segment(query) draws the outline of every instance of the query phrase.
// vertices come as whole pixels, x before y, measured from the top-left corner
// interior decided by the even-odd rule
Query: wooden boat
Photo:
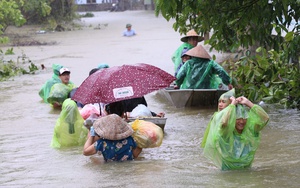
[[[168,101],[174,106],[177,108],[189,107],[193,107],[196,106],[202,108],[217,108],[218,102],[219,97],[224,93],[228,91],[228,90],[207,89],[174,89],[174,87],[170,87],[168,88],[162,89],[158,91],[159,96],[160,95]]]
[[[166,125],[167,118],[161,117],[140,117],[136,118],[128,118],[128,121],[131,122],[132,122],[137,119],[142,120],[149,121],[157,125],[162,128],[163,132],[164,131],[165,123]]]

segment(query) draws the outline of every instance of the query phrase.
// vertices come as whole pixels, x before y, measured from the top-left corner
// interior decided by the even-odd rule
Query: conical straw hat
[[[204,37],[198,35],[195,31],[196,30],[191,30],[187,32],[186,36],[182,37],[181,40],[183,42],[187,42],[189,37],[198,37],[198,42],[200,42],[204,40]]]
[[[121,117],[115,114],[110,114],[112,115],[105,116],[98,119],[93,123],[93,126],[96,133],[102,138],[110,140],[120,140],[128,137],[132,135],[134,131],[133,130],[129,124],[124,121]]]
[[[199,45],[195,47],[186,52],[185,55],[189,55],[189,56],[202,58],[207,59],[211,59],[211,57],[203,47],[202,45]]]

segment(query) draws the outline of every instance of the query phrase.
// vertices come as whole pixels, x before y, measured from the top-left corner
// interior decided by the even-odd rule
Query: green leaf
[[[292,41],[293,39],[294,33],[292,32],[288,32],[285,37],[285,40],[288,41]]]

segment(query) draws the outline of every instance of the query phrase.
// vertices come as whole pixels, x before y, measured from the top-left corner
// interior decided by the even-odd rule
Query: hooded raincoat
[[[210,126],[213,121],[213,120],[217,115],[220,111],[218,109],[218,111],[214,113],[210,120],[204,133],[204,135],[201,143],[201,147],[204,148],[206,143],[207,138],[210,128]],[[235,96],[235,90],[234,88],[224,93],[219,97],[219,101],[222,100],[226,101],[227,107],[230,103],[230,97]]]
[[[52,86],[56,83],[61,83],[61,81],[59,77],[59,70],[64,67],[63,66],[59,64],[54,64],[52,65],[53,73],[52,78],[46,81],[46,82],[42,87],[39,92],[40,97],[42,98],[45,103],[48,103],[47,100],[48,97]]]
[[[265,126],[269,122],[269,117],[265,111],[258,105],[254,105],[247,114],[247,122],[241,134],[238,133],[235,128],[236,120],[238,116],[236,112],[236,106],[231,104],[230,105],[215,115],[211,123],[210,128],[204,149],[204,156],[213,161],[215,165],[223,170],[242,169],[251,167],[256,151],[259,145],[260,139],[260,132]]]
[[[85,128],[83,124],[84,120],[80,114],[75,101],[74,101],[69,98],[64,101],[62,106],[62,110],[54,128],[54,132],[53,137],[51,143],[51,147],[56,148],[66,147],[71,146],[83,146],[87,138],[88,130],[89,129]]]
[[[223,83],[226,85],[230,84],[231,80],[228,74],[223,68],[223,67],[214,61],[212,60],[195,57],[193,57],[193,58],[187,61],[180,69],[177,74],[176,79],[177,77],[176,84],[181,87],[179,88],[182,89],[218,89],[216,88],[218,84],[214,83],[217,81],[216,76],[220,77]]]

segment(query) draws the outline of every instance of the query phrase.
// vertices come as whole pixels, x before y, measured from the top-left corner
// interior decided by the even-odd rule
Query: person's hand
[[[231,96],[230,98],[231,104],[236,105],[238,102],[234,96]]]
[[[90,130],[90,129],[93,124],[92,120],[90,119],[86,119],[84,122],[84,126],[88,129]]]
[[[252,108],[253,104],[254,105],[250,100],[243,96],[239,97],[236,99],[239,104],[242,104],[247,106],[251,108]]]
[[[90,135],[91,137],[95,137],[96,136],[95,131],[92,125],[90,128]]]
[[[242,96],[240,97],[238,97],[237,100],[239,104],[241,104],[246,105],[248,102],[249,101],[246,97]]]
[[[52,103],[53,107],[55,108],[59,108],[63,105],[59,104],[61,103],[56,102]]]
[[[165,115],[165,113],[163,112],[161,112],[155,115],[158,117],[164,117]]]

